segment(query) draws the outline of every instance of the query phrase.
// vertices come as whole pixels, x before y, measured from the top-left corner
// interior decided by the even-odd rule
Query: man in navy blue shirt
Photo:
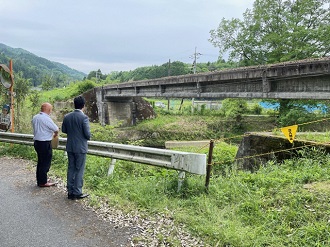
[[[67,134],[67,140],[66,149],[68,156],[67,184],[68,198],[73,200],[78,199],[82,199],[88,196],[88,194],[82,194],[83,181],[83,177],[85,168],[86,156],[88,148],[88,144],[87,141],[90,140],[91,135],[88,116],[85,115],[82,110],[85,105],[85,99],[81,96],[77,96],[79,97],[74,98],[74,104],[75,110],[64,117],[62,125],[62,132]]]

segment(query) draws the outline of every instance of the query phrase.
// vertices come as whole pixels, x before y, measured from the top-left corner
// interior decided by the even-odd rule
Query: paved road
[[[50,247],[83,247],[87,246],[100,247],[106,246],[108,247],[131,246],[130,241],[130,237],[134,233],[134,229],[116,227],[110,223],[98,218],[96,214],[91,210],[83,206],[82,201],[67,200],[65,191],[57,187],[43,188],[36,187],[35,176],[35,170],[23,160],[6,157],[0,157],[0,247],[33,247],[37,246]]]

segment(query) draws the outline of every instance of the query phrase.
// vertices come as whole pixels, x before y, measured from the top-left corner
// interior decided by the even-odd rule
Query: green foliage
[[[224,142],[216,142],[213,151],[213,157],[212,163],[214,164],[213,167],[213,174],[216,175],[223,175],[228,174],[229,170],[230,172],[234,166],[233,165],[234,158],[239,148],[235,145],[231,145]]]
[[[116,133],[114,130],[115,127],[110,125],[101,126],[100,124],[95,124],[91,123],[90,126],[91,127],[92,139],[94,140],[108,142],[114,142],[114,138],[115,139],[117,134]]]
[[[283,114],[279,116],[278,121],[279,125],[282,126],[289,126],[291,125],[305,123],[315,120],[316,116],[314,113],[310,113],[305,110],[305,109],[297,107],[294,108],[289,110],[288,110],[286,114],[285,115]]]
[[[97,82],[101,80],[105,80],[107,76],[102,74],[101,70],[100,69],[96,71],[92,71],[88,74],[86,79],[88,80],[92,80],[93,79]]]
[[[52,75],[44,75],[42,79],[42,83],[41,86],[42,90],[47,91],[52,89],[55,88],[56,84],[54,79],[53,81]]]
[[[178,61],[173,62],[164,64],[159,66],[155,65],[151,66],[140,67],[132,71],[119,71],[121,72],[116,71],[112,72],[107,76],[106,80],[108,84],[122,82],[143,80],[148,79],[155,79],[170,76],[175,76],[191,74],[192,72],[192,66],[189,64],[185,64]],[[201,63],[197,63],[196,68],[197,73],[207,72],[211,71],[237,67],[237,64],[233,62],[225,62],[224,60],[220,60],[216,62]],[[94,74],[91,72],[91,77]]]
[[[291,100],[283,99],[279,101],[280,105],[279,112],[279,116],[278,121],[279,125],[284,126],[288,125],[306,123],[315,120],[315,118],[322,116],[323,114],[327,114],[328,110],[328,101],[304,100]],[[317,111],[313,111],[310,109],[322,109]]]
[[[23,73],[17,73],[15,77],[14,91],[16,96],[15,97],[16,104],[15,115],[16,120],[15,127],[17,131],[22,131],[23,127],[22,126],[21,119],[20,117],[17,117],[22,115],[22,110],[25,100],[29,94],[31,84],[31,80],[29,79],[25,79],[22,74]]]
[[[83,81],[78,81],[74,83],[71,83],[65,87],[52,89],[51,91],[43,91],[42,94],[41,100],[44,101],[52,102],[57,101],[64,101],[73,99],[74,97],[79,95],[93,88],[97,85],[93,81],[85,80]]]
[[[222,106],[221,111],[224,116],[225,116],[227,120],[231,120],[234,122],[228,122],[228,127],[231,131],[238,132],[242,131],[244,130],[244,126],[242,120],[242,115],[248,112],[248,108],[247,101],[243,99],[231,99],[229,98],[222,101]]]
[[[183,117],[179,115],[175,114],[174,115],[168,114],[170,115],[159,115],[157,118],[143,121],[137,124],[137,125],[134,129],[144,134],[145,137],[143,143],[144,146],[164,146],[165,141],[172,140],[193,140],[210,139],[210,132],[208,132],[207,127],[204,123],[205,119],[201,119],[199,115],[187,116]]]
[[[330,38],[328,34],[330,30],[329,7],[329,0],[302,0],[298,1],[282,0],[277,1],[267,0],[259,0],[254,2],[253,10],[247,9],[243,15],[243,20],[235,18],[230,20],[222,19],[217,29],[211,31],[211,36],[210,40],[214,46],[219,47],[221,54],[229,51],[230,58],[236,60],[240,60],[242,65],[252,65],[279,62],[325,56],[329,55],[328,45],[330,42]]]
[[[252,114],[260,115],[262,112],[262,107],[258,104],[253,104],[251,111]]]
[[[111,159],[88,155],[85,177],[85,188],[91,195],[93,205],[98,205],[99,200],[107,201],[110,207],[119,207],[127,211],[137,208],[149,215],[158,214],[169,215],[178,224],[183,223],[193,235],[201,238],[210,246],[329,246],[329,216],[328,196],[330,186],[324,182],[330,179],[329,156],[319,149],[304,149],[299,151],[297,157],[279,164],[274,161],[264,165],[255,173],[238,170],[233,163],[237,147],[223,142],[216,142],[213,155],[213,170],[208,194],[205,193],[205,177],[187,174],[181,191],[177,192],[178,172],[125,161],[117,161],[114,173],[110,177],[106,176]],[[165,140],[193,140],[215,138],[234,134],[227,131],[244,130],[242,115],[251,112],[258,114],[260,108],[255,104],[250,112],[247,101],[226,99],[222,103],[224,108],[215,114],[204,107],[191,111],[191,104],[185,102],[179,116],[178,104],[170,104],[171,110],[163,109],[156,110],[159,115],[156,119],[143,121],[136,126],[136,130],[145,133],[145,140],[133,140],[131,134],[127,140],[128,144],[158,145],[163,146]],[[58,88],[45,92],[35,92],[29,97],[33,110],[42,101],[67,100],[88,90],[96,85],[91,79],[66,85],[65,88]],[[129,72],[113,72],[104,79],[109,82],[127,81],[165,76],[169,71],[168,63],[161,66],[153,66]],[[0,154],[22,157],[36,161],[36,156],[33,147],[7,144],[0,144]],[[287,118],[281,118],[282,123],[305,122],[316,115],[303,115],[301,109],[295,105],[283,104],[281,111],[288,114]],[[91,124],[93,140],[110,142],[117,139],[115,127]],[[60,150],[54,150],[54,155],[50,175],[60,177],[65,181],[67,159]],[[235,65],[219,61],[215,63],[197,64],[198,71],[212,70]],[[178,73],[190,73],[190,66],[180,63],[172,63],[171,68],[171,75]],[[170,236],[160,236],[168,241],[169,245],[177,246],[177,241]],[[242,42],[242,50],[249,52],[248,45]],[[195,152],[208,154],[207,147]],[[256,51],[256,60],[261,61],[260,51]],[[204,123],[213,118],[218,118],[218,122]],[[274,54],[269,55],[269,60],[274,59]],[[26,110],[31,104],[23,104]],[[221,119],[217,117],[225,115],[226,119]],[[320,187],[313,187],[316,183]],[[314,188],[309,191],[308,186]],[[257,4],[264,2],[259,0]],[[24,122],[30,123],[30,119]]]
[[[25,79],[22,74],[23,73],[17,73],[15,76],[15,81],[14,90],[15,94],[16,102],[21,105],[24,101],[27,96],[29,95],[29,91],[32,84],[30,79]]]
[[[248,108],[247,105],[247,101],[243,99],[233,99],[229,98],[222,101],[222,108],[221,108],[224,113],[225,116],[229,118],[234,118],[247,112]]]
[[[41,103],[40,100],[41,95],[39,91],[35,90],[31,90],[29,95],[28,98],[30,100],[32,109],[31,115],[33,115],[37,113],[40,108]]]
[[[94,88],[95,86],[96,88],[96,83],[95,83],[92,81],[86,80],[77,84],[78,85],[77,94],[71,96],[74,97],[88,91],[89,90]]]

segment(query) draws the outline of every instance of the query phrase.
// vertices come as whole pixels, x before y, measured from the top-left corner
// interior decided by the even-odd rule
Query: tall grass
[[[196,175],[187,175],[181,191],[177,193],[177,172],[124,161],[118,161],[113,176],[107,177],[107,170],[111,160],[88,155],[85,177],[85,188],[93,197],[102,198],[108,202],[109,206],[118,207],[127,211],[137,208],[147,214],[152,215],[158,213],[169,214],[178,223],[183,223],[192,234],[203,239],[206,245],[213,246],[330,246],[330,241],[329,212],[330,214],[329,197],[330,157],[321,150],[315,148],[301,150],[302,158],[296,158],[280,163],[270,162],[262,167],[255,173],[234,169],[229,169],[224,173],[214,168],[207,194],[204,187],[205,177]],[[0,153],[35,160],[34,148],[17,145],[9,145],[3,144]],[[54,150],[54,156],[51,174],[61,177],[65,181],[67,161],[62,151]],[[177,246],[174,239],[171,246]],[[93,206],[97,206],[96,199]]]

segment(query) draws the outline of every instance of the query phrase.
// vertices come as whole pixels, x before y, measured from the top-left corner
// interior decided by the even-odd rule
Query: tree
[[[15,75],[14,91],[15,93],[16,108],[16,112],[15,112],[17,116],[16,121],[16,126],[18,130],[21,130],[21,124],[20,120],[21,114],[21,110],[23,107],[23,106],[25,99],[29,93],[30,88],[32,84],[31,81],[31,79],[27,79],[23,78],[23,76],[21,72],[20,72]]]
[[[227,98],[222,101],[222,105],[221,110],[226,118],[229,120],[233,120],[234,123],[232,127],[233,127],[238,130],[242,130],[243,129],[242,120],[242,115],[248,111],[247,101],[244,99],[233,99]]]
[[[55,88],[56,84],[56,82],[53,77],[52,74],[48,75],[49,74],[45,74],[43,77],[43,81],[41,85],[42,90],[47,91],[52,89]]]
[[[41,95],[39,91],[37,90],[32,90],[30,94],[29,95],[29,99],[31,102],[32,112],[32,116],[31,116],[32,118],[34,114],[38,114],[37,113],[40,108],[40,101]]]
[[[211,36],[210,41],[215,47],[219,47],[221,56],[228,51],[230,60],[242,61],[242,65],[256,65],[303,59],[314,57],[330,56],[330,18],[329,9],[330,0],[255,0],[252,10],[247,9],[243,15],[243,20],[235,18],[230,20],[222,19],[217,29],[210,31]]]
[[[216,47],[218,47],[221,55],[228,52],[230,61],[239,61],[241,66],[257,65],[266,64],[317,57],[330,56],[330,0],[255,0],[252,10],[247,9],[243,15],[243,20],[235,18],[230,20],[222,19],[217,29],[209,31],[211,35],[210,42]],[[315,106],[316,102],[286,100],[280,100],[280,117],[288,113],[292,106],[302,106],[310,103]],[[290,118],[292,122],[294,118]]]
[[[100,69],[96,70],[98,71],[91,71],[88,75],[86,79],[88,80],[92,80],[92,78],[95,78],[96,83],[97,82],[101,80],[105,80],[106,79],[106,75],[103,75]]]

